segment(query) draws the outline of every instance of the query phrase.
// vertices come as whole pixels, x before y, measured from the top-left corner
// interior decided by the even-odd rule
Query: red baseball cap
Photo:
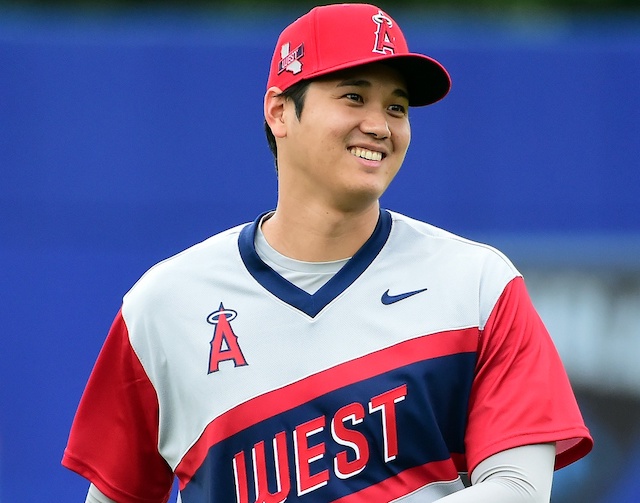
[[[451,82],[448,72],[439,62],[425,55],[410,52],[404,36],[396,22],[382,10],[371,4],[335,4],[316,7],[286,27],[280,35],[272,59],[267,87],[275,86],[284,91],[298,82],[361,65],[382,61],[395,67],[403,75],[407,85],[411,106],[422,106],[431,104],[443,98],[449,91]]]

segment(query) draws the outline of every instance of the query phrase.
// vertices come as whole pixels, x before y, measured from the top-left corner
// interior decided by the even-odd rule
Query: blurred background
[[[84,501],[88,483],[59,465],[77,403],[123,294],[149,266],[221,230],[249,220],[275,205],[275,174],[262,129],[262,100],[270,58],[279,30],[311,7],[310,2],[104,2],[0,2],[0,503]],[[502,249],[525,275],[531,294],[562,355],[596,445],[591,455],[555,475],[553,503],[628,503],[640,501],[640,219],[640,3],[636,0],[515,0],[417,1],[378,2],[401,24],[412,49],[437,57],[452,74],[453,88],[447,99],[428,108],[412,110],[413,141],[404,167],[382,201],[383,205]]]

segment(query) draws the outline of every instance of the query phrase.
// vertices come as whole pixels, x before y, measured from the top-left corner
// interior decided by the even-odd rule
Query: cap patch
[[[299,59],[304,56],[304,44],[301,43],[297,48],[290,52],[290,43],[285,43],[281,48],[280,54],[282,58],[278,65],[278,75],[285,71],[288,71],[294,74],[297,74],[302,71],[302,63]]]
[[[377,26],[375,34],[375,43],[372,52],[383,54],[387,53],[390,54],[395,54],[395,38],[391,35],[390,30],[393,26],[393,21],[380,9],[377,14],[373,15],[372,19]]]

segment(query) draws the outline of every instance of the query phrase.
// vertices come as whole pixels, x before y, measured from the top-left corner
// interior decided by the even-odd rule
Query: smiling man
[[[264,102],[265,129],[277,166],[278,194],[277,206],[248,223],[214,236],[152,268],[125,296],[78,408],[62,464],[91,480],[87,502],[151,503],[168,501],[174,476],[178,478],[182,503],[387,502],[424,503],[549,503],[553,472],[589,453],[592,444],[561,362],[550,337],[530,301],[521,275],[501,252],[381,207],[378,201],[402,166],[411,138],[409,107],[429,105],[445,97],[451,84],[447,71],[433,58],[410,52],[397,23],[381,9],[364,3],[317,7],[286,27],[275,46]]]

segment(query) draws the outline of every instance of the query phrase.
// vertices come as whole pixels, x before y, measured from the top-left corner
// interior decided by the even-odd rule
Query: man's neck
[[[267,241],[275,250],[290,258],[311,262],[320,262],[344,259],[354,255],[373,233],[379,217],[379,206],[377,202],[364,211],[347,213],[310,207],[298,208],[294,211],[289,211],[279,204],[273,215],[263,223],[262,230]]]

